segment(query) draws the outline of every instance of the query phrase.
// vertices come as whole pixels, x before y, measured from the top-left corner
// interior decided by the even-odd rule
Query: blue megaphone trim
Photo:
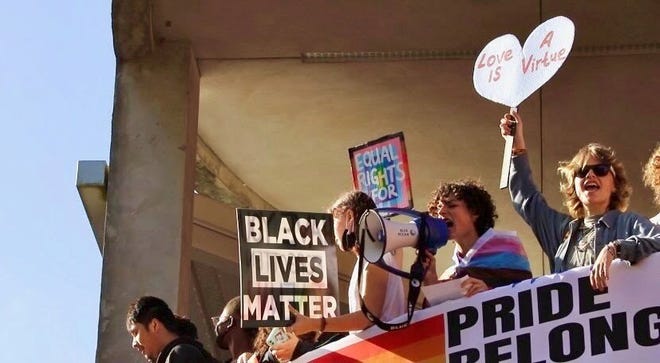
[[[418,231],[420,233],[418,245],[416,248],[420,250],[429,250],[434,254],[436,253],[437,249],[446,245],[449,234],[447,225],[442,219],[431,217],[428,213],[416,211],[411,209],[399,208],[376,208],[375,211],[384,218],[388,218],[392,215],[405,215],[413,218],[413,222],[417,225]]]

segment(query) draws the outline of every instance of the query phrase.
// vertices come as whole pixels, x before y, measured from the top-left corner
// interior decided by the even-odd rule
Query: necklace
[[[579,229],[580,233],[580,238],[578,242],[576,247],[577,251],[576,251],[578,263],[581,266],[592,265],[595,251],[596,223],[587,223],[586,224],[584,220]]]

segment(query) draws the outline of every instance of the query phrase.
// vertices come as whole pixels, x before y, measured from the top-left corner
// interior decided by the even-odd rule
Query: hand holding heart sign
[[[487,44],[476,59],[473,76],[474,87],[480,95],[495,102],[512,107],[516,107],[524,100],[552,77],[562,65],[570,52],[573,42],[575,29],[571,20],[563,16],[559,16],[548,20],[541,24],[530,34],[522,48],[517,38],[513,34],[508,34],[498,37]]]

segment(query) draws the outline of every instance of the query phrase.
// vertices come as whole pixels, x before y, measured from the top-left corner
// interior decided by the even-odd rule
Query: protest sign
[[[576,268],[560,274],[548,275],[480,293],[471,297],[450,301],[415,312],[412,324],[405,329],[389,332],[373,327],[330,344],[300,357],[299,361],[310,362],[358,361],[363,362],[521,362],[525,363],[538,362],[656,362],[660,354],[660,291],[657,280],[660,273],[660,253],[655,253],[633,266],[619,260],[614,261],[610,269],[609,289],[600,293],[592,289],[589,282],[589,267]]]
[[[312,317],[330,317],[340,315],[338,293],[338,275],[334,241],[332,215],[324,213],[291,212],[237,209],[237,224],[240,260],[242,327],[277,326],[286,326],[293,322],[293,318],[288,309],[289,303],[302,314]]]
[[[371,196],[378,208],[394,207],[399,208],[413,208],[410,176],[403,132],[385,136],[375,140],[349,149],[349,155],[353,177],[354,188],[360,190]]]
[[[532,31],[522,48],[517,38],[511,34],[505,34],[489,42],[480,53],[475,62],[473,76],[473,83],[476,91],[482,96],[492,101],[506,105],[517,111],[517,106],[530,95],[538,89],[554,75],[565,61],[572,47],[574,38],[575,28],[571,20],[562,16],[558,16],[545,21]],[[515,125],[511,125],[513,134],[505,136],[505,144],[499,185],[501,189],[508,187],[508,181]]]
[[[488,43],[480,53],[475,62],[473,77],[474,88],[480,95],[492,101],[512,107],[516,107],[524,100],[552,77],[565,61],[572,47],[574,38],[575,28],[571,20],[561,15],[548,20],[541,24],[530,34],[522,48],[517,38],[511,34],[502,35]]]

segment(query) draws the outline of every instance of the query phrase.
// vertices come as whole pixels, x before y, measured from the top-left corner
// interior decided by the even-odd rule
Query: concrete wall
[[[190,47],[183,43],[167,43],[160,46],[147,56],[118,62],[111,145],[108,196],[103,262],[97,355],[97,362],[136,362],[144,359],[131,350],[125,324],[128,305],[140,296],[153,295],[164,299],[176,314],[187,315],[189,300],[190,261],[194,172],[197,120],[198,73]]]

